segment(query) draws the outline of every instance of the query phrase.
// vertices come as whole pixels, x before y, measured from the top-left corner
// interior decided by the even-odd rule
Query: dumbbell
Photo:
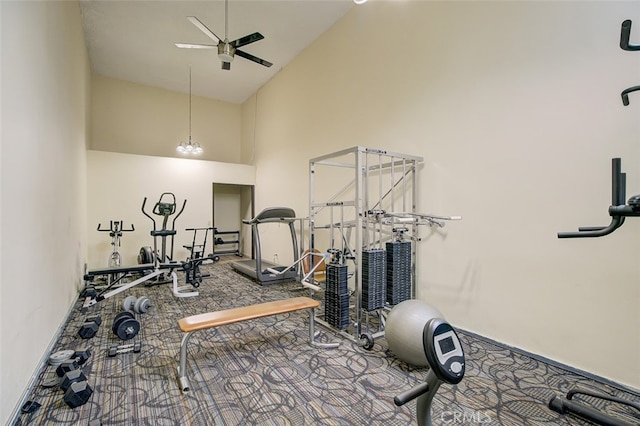
[[[79,336],[83,339],[89,339],[95,336],[97,332],[102,321],[100,316],[94,315],[86,318],[85,317],[85,321],[78,331]]]
[[[75,350],[62,350],[54,353],[50,355],[49,360],[49,364],[53,366],[60,366],[63,362],[68,361],[75,360],[77,364],[82,365],[88,360],[91,354],[91,350],[85,347],[82,347]]]
[[[134,296],[129,296],[124,299],[123,306],[124,310],[132,310],[138,313],[146,313],[152,305],[149,299],[145,296],[138,298]]]
[[[122,354],[130,352],[139,353],[141,350],[141,342],[135,342],[135,343],[120,345],[115,345],[109,348],[107,355],[110,357],[114,357],[119,354]]]
[[[63,401],[72,409],[82,405],[86,403],[89,399],[93,392],[92,388],[88,384],[86,380],[71,382],[65,392],[63,397]]]
[[[120,339],[125,340],[131,339],[137,335],[140,329],[140,323],[134,318],[134,314],[130,311],[124,311],[116,315],[113,322],[112,329],[113,333],[117,335]]]
[[[84,404],[88,401],[93,392],[92,388],[88,385],[86,377],[80,369],[80,366],[76,360],[71,361],[66,361],[59,365],[56,370],[56,374],[59,378],[59,383],[60,389],[64,392],[63,401],[71,408],[75,408]]]

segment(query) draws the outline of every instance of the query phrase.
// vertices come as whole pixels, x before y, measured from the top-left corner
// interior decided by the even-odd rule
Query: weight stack
[[[349,323],[349,296],[347,280],[348,280],[348,269],[347,265],[342,265],[328,264],[326,268],[325,310],[325,320],[332,326],[341,330],[347,329]]]
[[[386,251],[382,249],[364,250],[362,256],[362,308],[368,311],[372,311],[383,307],[385,303],[386,281]]]
[[[387,257],[386,262],[387,268],[386,275],[387,279],[386,288],[386,301],[391,305],[395,305],[411,298],[411,241],[395,241],[386,243]]]

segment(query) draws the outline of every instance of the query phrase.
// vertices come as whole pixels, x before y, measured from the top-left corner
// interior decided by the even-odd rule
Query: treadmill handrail
[[[265,223],[272,222],[291,222],[297,220],[295,212],[293,209],[286,207],[270,207],[263,210],[256,216],[252,219],[248,220],[243,220],[243,224]]]

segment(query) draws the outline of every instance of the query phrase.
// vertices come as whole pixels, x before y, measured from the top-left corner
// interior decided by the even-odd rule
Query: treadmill
[[[271,271],[277,271],[281,272],[287,269],[289,266],[282,266],[266,260],[262,259],[259,231],[260,224],[269,223],[283,223],[288,224],[290,232],[292,243],[294,263],[299,260],[298,245],[294,223],[296,221],[294,209],[285,207],[269,207],[260,212],[257,216],[250,220],[243,220],[243,224],[251,225],[254,259],[243,260],[231,263],[232,269],[256,280],[259,285],[295,280],[298,276],[298,265],[282,273],[277,274]]]

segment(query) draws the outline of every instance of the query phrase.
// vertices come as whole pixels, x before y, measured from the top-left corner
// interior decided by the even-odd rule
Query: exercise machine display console
[[[456,384],[460,382],[464,376],[465,362],[463,350],[459,339],[454,329],[447,323],[443,321],[437,321],[431,320],[425,326],[423,342],[426,356],[430,366],[439,379],[450,384]]]
[[[441,318],[433,318],[428,321],[423,330],[423,346],[430,369],[427,373],[425,382],[395,397],[394,402],[397,406],[401,406],[417,398],[416,410],[418,426],[432,426],[431,408],[432,402],[439,387],[442,383],[457,384],[463,379],[465,371],[465,361],[464,352],[459,337],[451,325]]]

